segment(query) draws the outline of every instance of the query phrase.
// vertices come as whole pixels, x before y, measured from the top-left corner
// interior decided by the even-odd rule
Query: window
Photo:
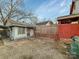
[[[25,28],[18,28],[18,34],[25,34]]]

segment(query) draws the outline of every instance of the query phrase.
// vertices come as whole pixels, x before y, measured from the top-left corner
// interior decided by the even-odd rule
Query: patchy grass
[[[65,55],[61,53],[54,48],[55,46],[55,42],[50,40],[47,40],[43,39],[45,40],[35,39],[33,40],[26,40],[18,41],[10,43],[7,43],[9,44],[1,47],[0,48],[0,59],[60,59],[58,58],[63,59],[68,59]]]
[[[71,59],[71,56],[69,52],[70,45],[69,44],[71,43],[66,43],[62,41],[60,41],[56,42],[56,44],[54,46],[54,48],[60,52],[62,54],[68,57],[68,59]]]

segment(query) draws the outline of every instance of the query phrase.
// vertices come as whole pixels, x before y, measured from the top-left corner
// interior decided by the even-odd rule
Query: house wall
[[[78,14],[79,12],[79,0],[75,0],[75,9],[73,10],[73,14]]]
[[[25,29],[25,33],[23,34],[18,34],[18,30],[20,30],[19,27],[12,27],[12,33],[11,31],[12,37],[11,38],[15,39],[13,40],[24,38],[28,37],[27,36],[27,28]]]

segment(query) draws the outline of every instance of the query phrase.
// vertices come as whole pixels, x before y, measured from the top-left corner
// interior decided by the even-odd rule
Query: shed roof
[[[7,22],[7,26],[14,27],[16,26],[21,27],[35,27],[35,25],[22,22],[20,22],[13,20],[8,20]]]

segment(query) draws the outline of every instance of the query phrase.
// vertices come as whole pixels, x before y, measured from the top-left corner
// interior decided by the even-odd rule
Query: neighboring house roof
[[[71,14],[73,15],[62,16],[57,18],[58,20],[59,21],[67,19],[75,18],[79,18],[79,14]]]
[[[35,25],[26,23],[21,22],[13,20],[8,20],[6,26],[10,26],[11,27],[15,26],[22,27],[35,27]]]
[[[35,25],[45,25],[49,22],[52,24],[54,23],[52,21],[45,21],[43,22],[38,23]]]

